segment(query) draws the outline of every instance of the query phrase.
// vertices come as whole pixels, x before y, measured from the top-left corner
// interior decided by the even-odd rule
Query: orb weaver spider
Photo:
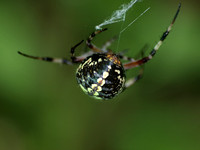
[[[106,42],[101,49],[97,47],[91,43],[94,37],[98,34],[102,32],[107,30],[107,28],[101,29],[102,30],[97,30],[90,35],[86,41],[86,45],[92,50],[80,56],[75,57],[75,50],[83,41],[83,40],[71,48],[71,61],[62,58],[40,57],[33,56],[29,55],[19,52],[18,53],[26,57],[61,64],[65,64],[70,65],[79,63],[80,64],[76,72],[76,78],[78,83],[84,92],[89,95],[97,99],[111,99],[132,85],[141,78],[143,73],[142,68],[138,75],[126,81],[125,71],[142,65],[146,63],[151,60],[166,38],[171,30],[174,23],[178,15],[180,10],[181,4],[179,4],[178,8],[174,17],[171,23],[167,29],[163,34],[148,56],[142,58],[137,60],[133,59],[134,58],[127,57],[122,54],[116,54],[106,48],[112,43],[112,40]],[[122,64],[121,59],[129,61],[129,62]]]

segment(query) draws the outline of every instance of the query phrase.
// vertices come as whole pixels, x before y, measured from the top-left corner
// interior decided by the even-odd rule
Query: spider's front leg
[[[72,53],[71,60],[73,61],[70,61],[64,58],[60,58],[46,57],[41,57],[33,56],[23,53],[19,51],[18,52],[20,55],[30,58],[39,60],[51,62],[55,63],[62,64],[72,65],[73,63],[77,63],[82,61],[84,58],[82,57],[77,59],[77,57],[75,57],[74,53],[76,48],[83,42],[83,40],[71,48],[71,55]]]
[[[107,28],[103,28],[105,29],[98,30],[92,33],[88,38],[86,42],[87,46],[94,52],[100,53],[104,51],[98,48],[93,44],[91,42],[96,35],[102,32],[107,30]]]
[[[104,43],[101,49],[103,52],[108,52],[108,47],[110,47],[113,42],[117,39],[117,36],[114,36],[114,37]]]
[[[78,43],[74,46],[71,48],[71,59],[73,63],[77,63],[83,61],[81,60],[85,59],[85,57],[81,57],[79,58],[75,57],[75,49],[81,44],[83,44],[81,43],[85,40],[82,40],[82,41]]]

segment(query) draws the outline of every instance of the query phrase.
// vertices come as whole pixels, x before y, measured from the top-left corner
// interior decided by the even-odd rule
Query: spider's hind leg
[[[142,65],[140,70],[139,71],[138,75],[126,81],[125,86],[127,88],[134,84],[135,82],[142,78],[144,70],[144,65]]]
[[[39,60],[51,62],[55,63],[62,64],[72,65],[72,62],[68,60],[63,58],[59,58],[45,57],[40,57],[28,55],[19,51],[18,52],[19,54],[26,57]]]
[[[71,55],[72,53],[71,60],[73,61],[70,61],[64,58],[60,58],[46,57],[39,57],[26,54],[19,51],[18,52],[20,55],[30,58],[38,60],[46,61],[55,63],[62,64],[72,65],[74,63],[80,62],[85,58],[81,58],[77,59],[74,54],[75,50],[83,41],[83,40],[71,48]]]
[[[142,78],[144,70],[144,65],[142,65],[140,66],[141,70],[140,68],[138,75],[126,81],[125,86],[125,88],[127,88],[134,84],[135,82]],[[142,51],[141,52],[141,57],[144,57],[144,48],[146,48],[146,46],[144,46]]]

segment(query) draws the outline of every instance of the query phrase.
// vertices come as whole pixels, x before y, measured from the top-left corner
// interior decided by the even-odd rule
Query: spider
[[[178,15],[180,10],[181,4],[179,4],[178,8],[174,17],[171,23],[167,29],[163,34],[148,56],[136,60],[132,58],[124,56],[124,54],[116,54],[111,51],[106,49],[112,44],[112,40],[106,42],[101,49],[95,46],[92,42],[93,38],[98,34],[102,32],[107,30],[107,28],[102,29],[94,31],[88,38],[86,41],[86,44],[91,50],[87,52],[80,56],[75,57],[75,49],[85,40],[83,40],[71,48],[71,61],[61,58],[43,57],[39,57],[28,55],[18,51],[18,53],[26,57],[61,64],[73,65],[78,63],[80,65],[76,71],[76,78],[78,83],[83,91],[87,94],[94,98],[98,99],[102,99],[106,100],[111,99],[132,85],[141,78],[143,73],[143,68],[138,74],[138,75],[126,81],[126,76],[125,71],[140,66],[146,63],[151,60],[166,38],[171,30],[174,23]],[[129,62],[123,63],[122,64],[121,60],[125,60]]]

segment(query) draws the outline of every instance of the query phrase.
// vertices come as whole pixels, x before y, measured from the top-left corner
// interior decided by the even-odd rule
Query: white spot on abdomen
[[[115,73],[116,71],[119,75],[120,74],[120,70],[115,70]]]
[[[101,87],[102,86],[105,84],[105,80],[101,79],[103,78],[98,78],[97,81]]]
[[[105,71],[103,74],[103,77],[104,79],[108,77],[109,75],[109,73]]]
[[[98,62],[102,62],[102,58],[100,58],[99,57]]]

